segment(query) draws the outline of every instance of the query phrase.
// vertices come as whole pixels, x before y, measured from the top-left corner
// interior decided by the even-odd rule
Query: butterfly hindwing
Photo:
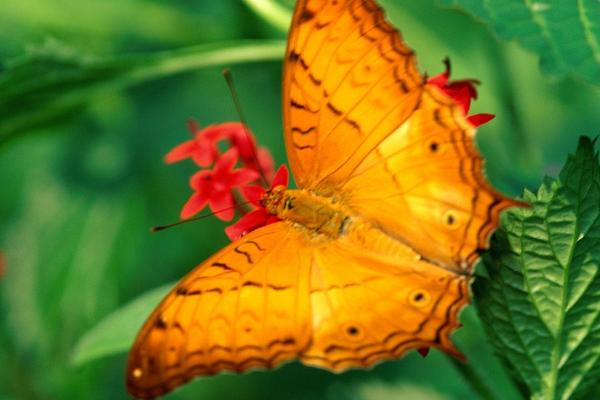
[[[308,295],[310,256],[297,241],[286,223],[280,222],[260,229],[231,244],[189,273],[166,297],[150,316],[142,328],[130,352],[127,371],[127,383],[130,393],[138,398],[153,398],[165,393],[198,375],[209,375],[225,370],[241,372],[253,368],[270,368],[284,361],[295,358],[311,339],[310,308]]]
[[[458,313],[468,302],[468,278],[453,273],[418,258],[407,247],[393,255],[381,256],[384,250],[375,248],[356,251],[358,242],[349,237],[325,247],[315,250],[311,282],[311,299],[314,330],[310,347],[300,356],[303,362],[341,372],[347,368],[368,367],[380,361],[397,358],[412,349],[435,347],[460,357],[448,336],[458,325]],[[376,242],[381,238],[381,232],[370,228],[364,234],[364,239]]]

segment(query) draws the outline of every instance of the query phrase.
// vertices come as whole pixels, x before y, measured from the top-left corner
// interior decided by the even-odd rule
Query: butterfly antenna
[[[235,209],[236,207],[246,205],[251,203],[249,202],[243,202],[234,206],[219,210],[192,218],[187,219],[166,225],[153,227],[149,230],[154,233],[158,232],[177,226],[204,219],[218,214],[224,211],[227,211],[231,209]]]
[[[265,188],[269,187],[269,183],[259,162],[257,153],[256,152],[256,146],[252,142],[251,134],[248,129],[248,125],[244,114],[242,110],[241,105],[234,82],[232,73],[230,69],[224,69],[223,74],[228,86],[234,103],[245,133],[248,144],[252,151],[252,156],[256,165],[262,181]]]

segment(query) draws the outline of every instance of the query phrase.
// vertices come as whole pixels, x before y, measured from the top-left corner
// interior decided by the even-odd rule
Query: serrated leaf
[[[526,193],[524,198],[531,203],[531,207],[512,210],[504,214],[502,226],[492,238],[490,252],[482,258],[489,278],[478,278],[474,286],[475,297],[481,319],[498,354],[506,363],[517,379],[527,386],[533,399],[559,399],[582,398],[596,385],[600,376],[600,167],[593,143],[589,138],[582,138],[575,156],[569,158],[558,179],[554,180],[546,179],[536,194]]]
[[[51,124],[56,121],[64,122],[65,117],[76,115],[88,101],[102,91],[120,89],[149,80],[156,79],[196,69],[242,63],[281,59],[285,46],[283,41],[257,40],[209,44],[180,49],[129,56],[121,56],[104,58],[88,57],[61,44],[52,41],[44,47],[33,51],[24,58],[9,63],[0,74],[0,144],[19,134]]]
[[[439,0],[441,4],[462,8],[490,26],[500,38],[507,40],[516,40],[524,47],[538,54],[541,58],[542,71],[550,75],[560,76],[571,74],[578,76],[592,83],[600,84],[600,2],[596,0],[491,0]]]
[[[142,295],[106,317],[93,328],[82,336],[75,348],[72,360],[73,364],[78,366],[105,356],[126,352],[132,344],[136,334],[147,317],[174,284],[172,283],[154,289]]]

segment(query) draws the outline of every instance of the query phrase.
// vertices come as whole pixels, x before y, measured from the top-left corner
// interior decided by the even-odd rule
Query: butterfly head
[[[265,192],[260,201],[260,203],[270,214],[277,215],[280,207],[285,206],[287,196],[286,195],[287,188],[283,185],[279,185],[270,189]]]

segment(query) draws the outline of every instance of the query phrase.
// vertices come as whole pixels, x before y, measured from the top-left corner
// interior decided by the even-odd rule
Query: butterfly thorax
[[[328,197],[320,196],[303,189],[299,190],[288,190],[282,187],[278,187],[267,193],[263,200],[266,210],[283,220],[294,223],[298,228],[308,230],[332,238],[336,238],[345,233],[348,226],[351,221],[350,213],[341,205]]]
[[[352,247],[358,245],[365,251],[377,253],[382,256],[420,258],[416,252],[400,240],[389,235],[360,216],[352,212],[347,206],[331,197],[317,194],[307,190],[289,190],[283,187],[278,187],[266,193],[263,203],[267,211],[285,221],[291,222],[298,230],[307,234],[306,236],[313,245],[321,246],[331,241],[337,240]]]

